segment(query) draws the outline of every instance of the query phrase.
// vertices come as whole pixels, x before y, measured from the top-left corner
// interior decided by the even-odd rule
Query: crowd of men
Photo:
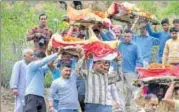
[[[53,34],[52,30],[47,25],[47,15],[42,13],[39,17],[40,25],[32,28],[28,33],[27,40],[34,42],[34,49],[28,48],[23,51],[23,59],[15,63],[12,72],[10,86],[15,97],[16,95],[14,112],[45,112],[48,110],[50,112],[112,112],[172,112],[179,111],[179,100],[172,94],[179,95],[179,90],[175,89],[175,83],[173,82],[169,87],[165,95],[162,90],[154,88],[157,92],[145,88],[147,88],[141,81],[141,86],[140,88],[133,85],[133,82],[138,79],[139,76],[136,70],[137,67],[144,67],[151,63],[152,47],[155,46],[159,46],[158,58],[157,59],[158,63],[175,65],[175,66],[179,65],[179,38],[178,34],[179,28],[179,19],[173,20],[173,27],[167,18],[162,20],[161,23],[163,31],[153,31],[149,22],[142,26],[140,26],[140,34],[138,34],[132,30],[130,24],[126,25],[129,26],[125,30],[119,25],[114,25],[111,27],[105,27],[100,24],[92,26],[94,32],[98,38],[104,41],[119,40],[120,42],[116,49],[122,54],[118,57],[115,53],[101,58],[93,57],[86,61],[84,57],[84,50],[80,47],[75,48],[81,53],[77,58],[67,52],[62,48],[57,49],[48,48],[48,44],[50,39]],[[83,27],[72,26],[66,31],[62,32],[62,35],[69,35],[73,37],[85,38],[86,34]],[[46,103],[44,97],[44,81],[45,75],[50,71],[53,81],[50,88],[50,93],[48,101],[48,107],[46,107]]]

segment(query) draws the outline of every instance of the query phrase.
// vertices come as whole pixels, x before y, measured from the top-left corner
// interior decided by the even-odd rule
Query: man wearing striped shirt
[[[120,80],[120,73],[122,72],[119,72],[115,74],[110,74],[106,73],[104,69],[104,64],[105,66],[106,61],[113,60],[116,56],[109,55],[100,59],[93,58],[93,66],[92,70],[86,71],[87,70],[82,70],[78,73],[81,75],[85,78],[85,89],[86,87],[85,96],[85,104],[86,102],[85,112],[111,112],[111,106],[107,105],[107,88],[109,84],[112,84]],[[117,59],[118,65],[119,67],[121,64],[120,59],[122,58],[118,57]],[[110,56],[110,60],[109,58]]]

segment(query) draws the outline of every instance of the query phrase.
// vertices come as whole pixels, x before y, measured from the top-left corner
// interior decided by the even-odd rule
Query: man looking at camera
[[[40,25],[38,26],[33,27],[31,30],[29,30],[27,37],[27,41],[29,41],[33,40],[34,42],[34,50],[35,52],[40,51],[44,52],[45,54],[50,37],[51,39],[52,34],[52,30],[47,27],[47,15],[43,13],[43,15],[42,13],[39,17]]]

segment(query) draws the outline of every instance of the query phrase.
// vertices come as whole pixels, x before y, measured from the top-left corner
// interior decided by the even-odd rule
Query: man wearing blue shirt
[[[158,38],[160,42],[159,45],[158,61],[158,63],[162,63],[162,61],[163,51],[165,46],[165,42],[169,39],[170,39],[169,25],[169,21],[166,17],[166,19],[163,19],[161,22],[162,28],[163,26],[163,31],[159,32],[153,32],[151,28],[150,24],[148,24],[146,25],[148,33],[149,33],[149,35],[155,38]]]
[[[133,99],[132,96],[133,98],[134,89],[135,89],[133,85],[132,86],[133,81],[137,79],[138,77],[138,76],[135,72],[136,66],[142,66],[143,64],[143,62],[140,49],[132,40],[132,38],[133,34],[131,30],[125,30],[124,39],[120,44],[117,49],[121,53],[122,57],[122,69],[124,80],[126,84],[127,88],[127,92],[125,106],[126,104],[126,110],[127,112],[131,112],[132,106],[131,108]]]
[[[48,64],[48,66],[52,74],[52,77],[53,81],[61,77],[61,70],[60,69],[64,62],[65,63],[69,63],[67,64],[72,65],[72,62],[75,63],[71,60],[72,56],[70,54],[66,53],[62,53],[62,56],[60,60],[59,59],[57,65],[54,65],[54,62]],[[53,105],[55,110],[58,110],[58,106],[59,102],[58,94],[54,94],[53,99],[54,97],[53,101]]]
[[[76,73],[72,73],[72,63],[64,62],[65,63],[61,63],[60,68],[61,73],[61,77],[53,81],[51,86],[50,91],[49,106],[50,112],[54,112],[54,107],[53,100],[56,95],[57,95],[59,100],[58,107],[58,111],[61,112],[78,112],[79,105],[78,98],[77,84],[77,75]],[[82,49],[80,49],[81,52],[78,58],[80,59],[83,55]]]
[[[151,61],[151,57],[152,47],[155,45],[159,45],[159,40],[150,36],[147,35],[146,26],[142,26],[140,29],[140,35],[133,37],[133,41],[140,47],[143,60],[144,61],[149,64]]]
[[[34,58],[32,62],[27,66],[26,82],[25,99],[25,112],[46,112],[46,106],[44,98],[44,79],[45,75],[48,71],[49,70],[47,64],[52,61],[56,59],[61,53],[61,51],[59,51],[59,52],[49,56],[45,57],[45,53],[41,52],[38,52],[34,54]]]
[[[78,107],[79,103],[78,102],[78,95],[76,82],[77,78],[77,75],[75,73],[71,73],[71,65],[67,64],[65,64],[61,66],[61,72],[62,76],[59,78],[53,81],[51,86],[50,91],[49,106],[50,112],[54,112],[54,108],[53,101],[55,95],[57,94],[59,99],[58,110],[60,112],[78,112]]]

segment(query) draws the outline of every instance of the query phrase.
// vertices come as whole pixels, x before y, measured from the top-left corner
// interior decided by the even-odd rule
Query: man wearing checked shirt
[[[110,112],[112,111],[111,106],[107,105],[107,88],[109,84],[112,84],[120,80],[120,74],[121,72],[116,73],[112,74],[109,74],[105,72],[104,67],[106,61],[112,60],[117,56],[113,54],[109,54],[108,56],[101,58],[93,58],[93,66],[92,70],[89,71],[85,70],[78,70],[78,72],[77,73],[85,78],[85,89],[86,87],[85,96],[85,104],[86,102],[85,108],[85,112]],[[120,57],[117,58],[118,66],[119,68],[121,64],[121,62]]]

